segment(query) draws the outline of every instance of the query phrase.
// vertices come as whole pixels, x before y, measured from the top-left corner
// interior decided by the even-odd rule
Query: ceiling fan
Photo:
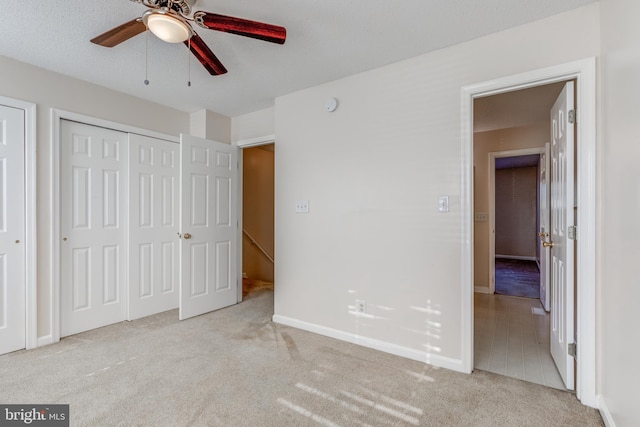
[[[218,75],[225,74],[227,70],[202,39],[193,29],[192,22],[203,28],[225,32],[279,44],[284,44],[286,37],[286,29],[280,26],[202,11],[196,11],[192,13],[192,6],[195,0],[130,0],[136,3],[140,3],[149,8],[141,16],[112,29],[92,39],[91,42],[106,47],[113,47],[149,29],[155,35],[162,40],[171,43],[184,43],[211,75]]]

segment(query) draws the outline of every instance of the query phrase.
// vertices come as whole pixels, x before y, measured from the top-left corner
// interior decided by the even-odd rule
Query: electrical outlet
[[[356,300],[356,312],[361,313],[366,313],[366,302],[363,300]]]

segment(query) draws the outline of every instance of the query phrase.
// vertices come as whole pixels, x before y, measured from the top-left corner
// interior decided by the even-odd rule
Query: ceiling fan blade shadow
[[[184,43],[188,48],[189,46],[192,53],[200,62],[211,75],[221,75],[227,73],[227,70],[221,62],[209,48],[199,35],[194,32],[194,33],[190,40],[185,41]]]
[[[136,18],[110,30],[90,40],[92,43],[107,47],[113,47],[145,31],[146,31],[146,25],[138,18]]]
[[[226,16],[202,11],[194,12],[194,19],[197,24],[208,29],[230,33],[279,44],[284,44],[286,39],[286,29],[280,26],[239,18]]]

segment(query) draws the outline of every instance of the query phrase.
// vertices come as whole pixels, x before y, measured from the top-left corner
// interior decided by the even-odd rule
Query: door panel
[[[127,264],[126,231],[126,218],[122,214],[126,201],[127,134],[103,128],[62,120],[60,140],[60,230],[62,239],[60,243],[61,283],[60,291],[61,307],[61,337],[125,320],[125,294]]]
[[[129,275],[129,320],[173,309],[178,308],[179,266],[179,192],[179,145],[171,142],[139,135],[130,134],[130,156],[129,217],[130,229],[129,244],[131,260]]]
[[[550,250],[551,264],[551,336],[550,341],[551,353],[567,389],[574,389],[575,376],[574,359],[568,353],[569,344],[574,343],[574,240],[569,239],[569,230],[574,224],[574,125],[569,122],[569,112],[574,109],[574,82],[568,82],[555,103],[551,111],[551,181],[550,186],[551,228],[550,239],[553,245]]]
[[[25,201],[24,149],[25,145],[25,118],[23,110],[0,105],[0,354],[25,348]]]
[[[238,302],[237,251],[237,185],[238,180],[237,159],[238,152],[237,147],[183,135],[182,140],[182,207],[182,274],[180,300],[180,319],[188,318],[234,304]]]

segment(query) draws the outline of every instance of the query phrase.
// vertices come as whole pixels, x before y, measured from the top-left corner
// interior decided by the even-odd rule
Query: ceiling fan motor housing
[[[185,17],[191,14],[192,6],[195,2],[195,0],[130,0],[133,2],[140,3],[150,8],[155,9],[164,9],[173,11]]]

